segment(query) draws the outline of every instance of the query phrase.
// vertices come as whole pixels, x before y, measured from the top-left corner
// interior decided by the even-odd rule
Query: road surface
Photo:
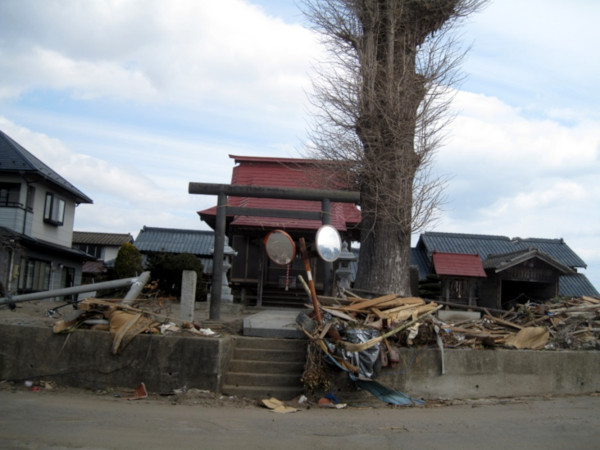
[[[486,449],[591,449],[600,447],[600,395],[539,399],[523,399],[471,401],[447,406],[438,404],[425,407],[393,408],[382,404],[378,407],[362,407],[350,406],[344,409],[328,409],[313,407],[286,414],[278,414],[266,408],[244,404],[212,404],[205,402],[178,403],[168,399],[152,398],[132,401],[107,393],[100,395],[87,391],[32,391],[24,389],[0,389],[0,449],[291,449]]]

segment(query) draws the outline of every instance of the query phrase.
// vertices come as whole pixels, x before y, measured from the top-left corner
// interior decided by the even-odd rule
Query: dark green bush
[[[203,267],[199,258],[194,255],[185,253],[179,254],[156,253],[148,256],[147,268],[151,271],[151,278],[158,282],[158,287],[163,294],[173,296],[179,297],[181,292],[182,274],[183,270],[191,270],[195,271],[197,275],[196,292],[196,301],[201,300],[205,298],[206,292],[206,283],[203,277]]]

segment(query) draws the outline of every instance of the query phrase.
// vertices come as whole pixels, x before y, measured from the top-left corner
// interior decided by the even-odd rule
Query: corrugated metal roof
[[[78,203],[93,203],[92,199],[90,198],[49,167],[6,134],[0,130],[0,171],[4,172],[25,173],[29,173],[40,177],[65,190],[75,197]]]
[[[126,243],[133,243],[133,237],[128,233],[124,233],[120,234],[116,233],[89,232],[77,231],[73,231],[73,235],[72,240],[73,244],[88,244],[93,245],[116,246],[120,246]]]
[[[188,253],[200,256],[208,256],[212,258],[212,251],[214,247],[214,231],[177,229],[150,227],[144,226],[138,235],[134,242],[135,247],[142,252]]]
[[[600,294],[584,274],[575,273],[577,274],[564,275],[559,278],[559,295],[567,297],[577,297],[585,295],[590,296],[600,296]]]
[[[231,185],[265,186],[270,187],[320,189],[339,189],[339,186],[331,187],[335,184],[331,171],[323,169],[324,162],[315,160],[286,158],[247,157],[230,155],[238,165],[233,168]],[[312,201],[242,197],[228,197],[228,205],[233,206],[253,208],[290,210],[316,212],[321,211],[322,206],[320,201]],[[230,224],[234,226],[248,227],[292,229],[301,230],[305,229],[316,230],[321,226],[321,221],[315,220],[293,219],[272,217],[236,216]],[[331,206],[332,218],[331,223],[337,229],[341,231],[360,222],[360,212],[355,204],[332,202]],[[210,208],[199,213],[205,216],[212,216],[216,213],[216,208]]]
[[[476,254],[439,253],[434,251],[432,259],[435,272],[439,275],[461,276],[470,277],[486,277],[486,274],[483,268],[481,258]]]
[[[580,267],[586,267],[585,263],[562,239],[516,238],[509,238],[504,236],[432,232],[421,233],[418,245],[423,245],[429,254],[435,252],[470,254],[479,254],[483,260],[492,255],[501,255],[531,248],[536,248],[559,262],[571,268]]]

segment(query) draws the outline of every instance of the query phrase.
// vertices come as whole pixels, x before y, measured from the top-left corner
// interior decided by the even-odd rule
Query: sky
[[[216,197],[188,194],[188,182],[230,183],[233,161],[228,155],[280,157],[300,157],[304,151],[310,114],[311,71],[324,57],[324,50],[306,23],[295,0],[46,0],[0,0],[0,128],[95,201],[77,207],[74,230],[138,234],[143,226],[191,229],[208,229],[195,212],[216,205]],[[459,30],[461,41],[471,48],[461,67],[464,77],[453,104],[454,119],[447,130],[447,139],[434,160],[436,171],[449,179],[440,218],[426,230],[523,237],[562,238],[589,265],[584,272],[599,290],[600,286],[600,88],[599,28],[600,4],[597,0],[492,0],[484,10],[470,17]]]

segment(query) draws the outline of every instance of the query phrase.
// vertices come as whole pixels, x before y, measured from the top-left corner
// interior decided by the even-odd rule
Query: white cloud
[[[84,4],[28,1],[0,4],[0,16],[12,13],[12,20],[0,20],[6,38],[0,41],[0,70],[4,97],[15,96],[32,89],[64,89],[83,99],[102,97],[140,102],[183,103],[208,102],[219,103],[235,101],[242,106],[252,104],[254,108],[280,111],[281,107],[301,109],[311,58],[318,53],[318,46],[310,31],[298,25],[289,25],[278,19],[266,16],[256,7],[240,0],[221,0],[217,2],[199,2],[195,0],[109,2],[96,0]]]

